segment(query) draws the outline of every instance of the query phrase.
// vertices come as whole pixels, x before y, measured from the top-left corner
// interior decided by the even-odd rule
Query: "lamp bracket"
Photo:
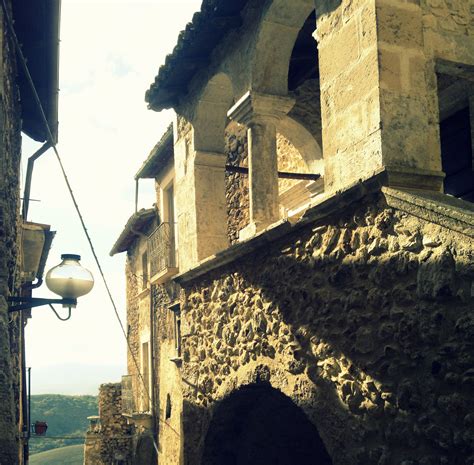
[[[31,297],[19,297],[11,296],[7,298],[7,302],[14,303],[18,303],[18,305],[10,305],[8,310],[10,314],[11,313],[23,310],[46,305],[57,304],[61,304],[64,306],[75,307],[77,304],[77,299],[72,298],[54,299],[41,298]]]

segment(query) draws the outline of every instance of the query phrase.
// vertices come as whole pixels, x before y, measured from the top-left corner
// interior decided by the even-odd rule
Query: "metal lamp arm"
[[[19,297],[11,296],[7,298],[7,302],[17,302],[20,304],[16,305],[9,306],[9,313],[11,313],[40,306],[46,305],[57,304],[61,304],[67,306],[73,307],[77,305],[77,299],[66,298],[60,299],[53,299],[30,297]]]

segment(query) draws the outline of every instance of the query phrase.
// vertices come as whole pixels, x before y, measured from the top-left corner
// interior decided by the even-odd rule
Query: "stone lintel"
[[[293,107],[295,103],[295,99],[285,96],[265,94],[253,91],[247,91],[239,100],[228,112],[228,117],[233,120],[241,124],[248,125],[259,119],[267,119],[271,120],[275,123],[283,118]]]

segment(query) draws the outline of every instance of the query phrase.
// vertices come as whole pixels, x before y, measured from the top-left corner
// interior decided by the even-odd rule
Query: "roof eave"
[[[29,70],[38,93],[55,143],[58,138],[58,104],[59,82],[59,41],[61,0],[44,0],[31,4],[24,4],[20,1],[15,3],[14,15],[16,32],[29,66]],[[19,84],[23,124],[22,131],[34,140],[41,142],[46,142],[50,138],[35,103],[28,79],[19,66]],[[44,21],[40,24],[41,29],[31,30],[30,21],[38,23],[42,17]],[[35,18],[29,19],[30,15]]]
[[[170,124],[158,143],[154,147],[147,158],[138,171],[135,176],[135,180],[146,178],[151,179],[155,178],[160,171],[168,163],[167,152],[168,150],[173,151],[173,124]]]
[[[188,93],[188,84],[199,71],[209,64],[211,55],[215,48],[230,31],[241,26],[242,22],[241,12],[249,0],[208,0],[204,0],[200,12],[195,13],[192,20],[179,35],[178,41],[171,54],[166,57],[165,64],[160,67],[157,76],[145,94],[145,100],[148,104],[148,108],[157,112],[167,108],[174,108],[179,102],[179,97]]]
[[[150,224],[148,223],[156,216],[156,210],[153,208],[149,209],[143,209],[135,213],[130,217],[120,235],[111,250],[109,254],[111,256],[127,251],[134,238],[140,234],[136,233]]]

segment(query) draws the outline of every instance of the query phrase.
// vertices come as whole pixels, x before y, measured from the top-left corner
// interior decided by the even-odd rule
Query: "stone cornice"
[[[408,213],[426,221],[438,224],[446,228],[463,234],[469,237],[474,237],[474,207],[469,203],[441,193],[410,190],[403,190],[384,187],[387,179],[387,173],[383,171],[368,179],[350,186],[345,189],[321,198],[318,202],[308,209],[302,217],[294,224],[289,220],[282,220],[273,224],[253,237],[243,242],[235,244],[215,255],[209,257],[198,264],[193,268],[176,276],[173,280],[181,284],[187,283],[202,276],[211,271],[226,265],[247,255],[305,226],[337,213],[370,194],[381,192],[387,201],[388,206]]]
[[[474,239],[474,206],[470,203],[442,193],[384,187],[382,191],[385,196],[388,205],[392,207],[406,212],[426,221],[434,223],[465,235]]]
[[[271,243],[300,228],[330,215],[345,208],[354,202],[361,199],[368,194],[380,191],[385,177],[385,173],[380,173],[366,181],[361,182],[351,186],[343,191],[331,194],[325,197],[321,197],[317,203],[306,211],[305,213],[296,223],[289,220],[282,220],[271,225],[254,236],[245,241],[235,244],[213,256],[209,257],[198,264],[193,268],[176,276],[173,280],[181,284],[189,282],[215,269],[230,263],[254,251],[267,246]]]

